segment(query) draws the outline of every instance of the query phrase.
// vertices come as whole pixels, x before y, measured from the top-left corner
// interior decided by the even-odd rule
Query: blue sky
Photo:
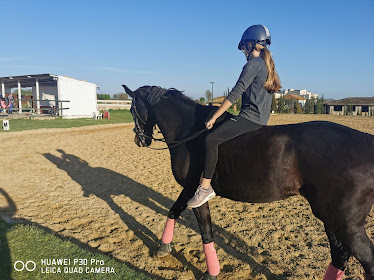
[[[283,88],[306,89],[325,97],[338,99],[350,96],[373,96],[374,62],[374,0],[308,1],[222,1],[218,0],[212,1],[148,1],[94,1],[0,0],[1,41],[0,66],[0,76],[5,76],[48,73],[68,76],[98,84],[102,93],[114,94],[123,91],[121,85],[126,83],[132,90],[144,85],[156,85],[167,88],[173,87],[184,91],[189,97],[198,98],[205,95],[205,91],[212,88],[210,82],[214,80],[214,96],[222,95],[225,90],[234,86],[245,62],[244,56],[236,47],[245,29],[254,24],[263,24],[269,28],[273,43],[270,47]]]

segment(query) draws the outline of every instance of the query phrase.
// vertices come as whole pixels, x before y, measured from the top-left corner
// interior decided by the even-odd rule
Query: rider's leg
[[[241,116],[236,116],[231,118],[214,130],[206,137],[205,146],[206,152],[204,173],[203,174],[200,185],[197,190],[194,197],[188,202],[188,206],[192,207],[192,208],[201,206],[205,202],[212,198],[215,194],[213,189],[210,183],[218,160],[218,146],[222,143],[229,140],[234,138],[242,134],[247,132],[256,130],[262,127],[262,126],[247,119]]]
[[[205,188],[209,187],[218,159],[218,146],[223,143],[236,137],[247,132],[256,130],[262,127],[262,126],[247,119],[241,116],[236,116],[231,118],[219,127],[213,131],[206,137],[205,146],[206,150],[205,167],[203,176],[202,185]]]

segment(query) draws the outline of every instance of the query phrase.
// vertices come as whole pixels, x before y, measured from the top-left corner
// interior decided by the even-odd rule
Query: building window
[[[342,111],[343,107],[342,105],[335,105],[334,107],[334,111]]]
[[[369,112],[369,106],[362,106],[362,112]]]

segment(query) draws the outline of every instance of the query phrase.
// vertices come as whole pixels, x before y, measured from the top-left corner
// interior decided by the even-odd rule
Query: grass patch
[[[27,130],[31,130],[45,128],[66,128],[88,126],[93,125],[104,124],[127,123],[133,121],[132,116],[129,110],[110,110],[110,119],[96,120],[92,118],[84,119],[48,119],[44,120],[32,119],[10,119],[9,122],[10,129],[11,130],[7,131],[0,129],[0,132],[7,132]]]
[[[232,114],[234,115],[238,115],[240,111],[237,111],[232,109],[228,109],[227,111]]]
[[[141,280],[150,280],[151,278],[130,268],[124,264],[108,256],[97,253],[92,253],[82,249],[77,245],[62,239],[35,226],[19,224],[11,224],[5,223],[0,217],[0,279],[4,280],[11,279],[109,279],[118,280],[122,279]],[[98,268],[102,266],[113,268],[116,274],[86,273],[86,265],[81,266],[84,273],[65,274],[67,273],[42,273],[42,269],[46,270],[47,265],[42,265],[41,259],[66,259],[72,261],[69,267],[78,268],[79,264],[73,265],[74,259],[87,259],[88,264],[87,267],[94,267]],[[17,271],[13,268],[14,263],[19,260],[25,262],[32,260],[36,263],[36,269],[33,271]],[[98,260],[98,264],[91,266],[90,261],[92,259]],[[64,272],[64,266],[54,265],[55,268],[60,267]],[[17,264],[18,269],[22,268],[22,264]],[[30,269],[34,265],[30,263]],[[99,264],[100,260],[104,265]]]

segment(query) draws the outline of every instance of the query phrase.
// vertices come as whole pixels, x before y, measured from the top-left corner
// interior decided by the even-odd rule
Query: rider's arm
[[[207,122],[206,126],[210,129],[218,118],[234,103],[236,102],[251,84],[258,72],[261,66],[257,60],[249,60],[243,68],[242,72],[236,84],[217,111],[214,114],[211,119]]]
[[[229,100],[225,99],[224,101],[218,109],[214,114],[212,117],[213,118],[216,120],[217,119],[228,109],[229,109],[232,104]]]
[[[206,124],[206,127],[209,129],[211,129],[218,118],[233,104],[228,100],[226,98],[224,101],[218,109],[214,114],[209,120]]]

